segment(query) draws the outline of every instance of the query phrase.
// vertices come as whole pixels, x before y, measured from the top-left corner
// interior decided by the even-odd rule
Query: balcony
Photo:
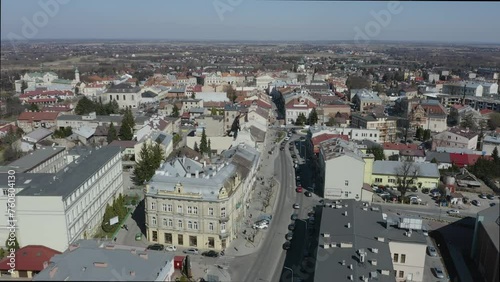
[[[225,222],[229,221],[229,216],[227,215],[223,216],[222,215],[219,219],[220,222]]]
[[[221,231],[219,234],[220,239],[224,239],[228,237],[229,237],[229,232],[225,231]]]

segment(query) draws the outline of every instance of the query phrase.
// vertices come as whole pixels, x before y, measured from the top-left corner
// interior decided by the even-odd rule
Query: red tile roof
[[[330,139],[336,138],[340,138],[346,141],[349,141],[349,135],[335,134],[323,133],[325,134],[318,135],[312,138],[311,141],[314,147],[314,153],[319,153],[319,145],[320,143]]]
[[[452,163],[459,167],[468,166],[474,165],[480,157],[481,158],[491,159],[491,157],[487,156],[483,156],[475,154],[468,154],[454,153],[450,153],[450,159]]]
[[[43,264],[45,262],[49,262],[54,255],[61,254],[61,252],[52,249],[44,246],[38,245],[28,245],[17,250],[15,254],[16,261],[15,262],[15,269],[19,271],[40,271],[44,269]],[[11,269],[10,264],[9,266],[10,258],[5,258],[0,261],[0,270],[5,271]]]
[[[304,109],[315,108],[316,106],[316,104],[309,100],[305,98],[304,97],[304,102],[302,105],[299,100],[301,98],[295,98],[291,100],[285,105],[285,108],[290,109]]]
[[[257,106],[267,109],[271,109],[272,106],[266,102],[259,99],[255,99],[257,100],[248,100],[240,102],[241,105],[246,106],[250,106],[255,102]]]
[[[4,132],[7,133],[10,129],[11,127],[12,129],[12,131],[15,132],[17,131],[18,127],[14,125],[10,124],[7,125],[2,127],[0,127],[0,132]]]
[[[409,150],[415,150],[419,147],[415,144],[409,144],[397,143],[385,142],[387,143],[383,143],[383,149],[386,150],[396,150],[398,151],[411,149]]]
[[[54,105],[52,106],[47,106],[43,107],[41,111],[44,112],[64,112],[71,111],[71,107],[68,105]]]
[[[483,115],[488,115],[495,112],[495,111],[488,109],[482,109],[484,110],[480,110],[480,114]]]
[[[51,120],[56,120],[59,114],[58,112],[24,112],[19,115],[18,120],[27,121],[32,121]]]

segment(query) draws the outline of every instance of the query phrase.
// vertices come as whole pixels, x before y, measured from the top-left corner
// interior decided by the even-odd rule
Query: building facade
[[[106,92],[101,95],[103,104],[109,102],[116,101],[121,109],[128,107],[134,108],[138,108],[141,101],[141,88],[138,86],[133,86],[127,83],[120,83],[122,84],[113,85],[108,88]]]

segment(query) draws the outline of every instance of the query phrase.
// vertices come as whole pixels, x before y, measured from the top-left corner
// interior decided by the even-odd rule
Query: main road
[[[293,205],[296,201],[298,196],[294,189],[295,185],[295,174],[291,158],[287,148],[281,152],[277,145],[278,155],[275,161],[275,170],[280,187],[277,197],[276,208],[271,222],[263,240],[256,252],[248,255],[235,258],[230,265],[229,270],[232,281],[246,281],[250,282],[259,281],[275,281],[276,273],[280,274],[285,254],[282,246],[286,241],[285,236],[288,232],[288,226],[291,222],[291,216],[293,213]]]

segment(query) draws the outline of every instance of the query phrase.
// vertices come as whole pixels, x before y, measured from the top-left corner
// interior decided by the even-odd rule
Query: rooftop
[[[44,246],[38,245],[29,245],[18,249],[15,253],[15,266],[16,270],[21,271],[40,271],[44,269],[44,262],[48,262],[54,255],[62,254],[60,252]],[[5,258],[0,261],[0,270],[7,271],[11,269],[11,266],[9,266],[10,258]]]
[[[394,161],[375,161],[373,165],[373,174],[382,175],[396,175],[398,170],[401,168],[404,162]],[[419,172],[417,173],[419,177],[432,177],[430,178],[441,177],[438,169],[437,164],[431,163],[422,163],[412,162],[411,165]],[[410,170],[413,171],[413,169]]]
[[[43,147],[29,153],[29,154],[9,164],[8,167],[10,169],[14,168],[18,173],[28,172],[34,168],[58,154],[66,149],[65,147]]]
[[[33,281],[64,281],[68,280],[73,281],[163,281],[167,279],[165,270],[172,268],[174,254],[166,252],[154,251],[131,247],[115,245],[91,240],[80,240],[75,244],[71,245],[70,248],[63,253],[55,256],[51,259],[49,266],[34,277]]]

